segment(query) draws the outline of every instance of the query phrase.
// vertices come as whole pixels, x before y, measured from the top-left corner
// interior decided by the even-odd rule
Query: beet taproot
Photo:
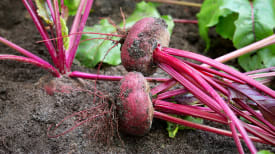
[[[129,31],[125,40],[121,48],[121,60],[123,65],[127,71],[136,71],[141,73],[146,76],[153,74],[156,70],[156,65],[153,59],[153,52],[157,45],[161,43],[161,46],[168,46],[170,39],[170,35],[167,29],[167,25],[164,20],[159,18],[148,17],[140,20],[133,25]]]
[[[124,76],[124,78],[120,82],[120,86],[117,103],[117,106],[119,118],[119,128],[122,132],[133,135],[140,136],[144,135],[150,130],[152,122],[154,109],[151,100],[149,93],[150,89],[148,84],[146,80],[142,74],[138,72],[131,72]]]

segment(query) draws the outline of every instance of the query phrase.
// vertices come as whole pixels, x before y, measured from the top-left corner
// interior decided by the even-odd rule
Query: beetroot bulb
[[[168,46],[170,39],[170,35],[167,29],[167,25],[164,20],[159,18],[148,17],[140,20],[133,25],[129,31],[127,36],[121,48],[121,60],[123,65],[127,71],[136,71],[141,73],[146,76],[153,74],[156,70],[157,67],[153,60],[153,52],[159,43],[163,46]]]
[[[119,127],[122,132],[133,135],[140,136],[144,135],[150,130],[153,118],[153,113],[154,111],[150,96],[149,94],[150,90],[149,86],[146,80],[142,74],[138,72],[130,72],[124,76],[124,78],[120,81],[120,85],[117,103],[117,106],[119,118]]]

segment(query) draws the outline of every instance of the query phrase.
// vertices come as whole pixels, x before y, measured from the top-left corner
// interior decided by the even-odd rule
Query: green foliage
[[[168,15],[165,15],[161,16],[156,8],[158,6],[154,3],[149,2],[147,3],[143,1],[139,3],[138,2],[136,8],[132,14],[126,19],[126,28],[128,28],[132,27],[135,23],[143,18],[148,17],[153,17],[162,18],[168,25],[168,29],[171,35],[174,25],[174,23],[172,17]],[[123,23],[120,23],[120,27],[123,27]]]
[[[81,43],[80,44],[77,53],[76,57],[84,66],[89,67],[95,67],[100,61],[104,58],[104,61],[102,62],[112,65],[117,65],[121,63],[120,56],[120,45],[119,45],[115,47],[111,50],[110,51],[105,58],[104,57],[106,53],[114,44],[110,41],[108,40],[96,39],[92,39],[94,40],[85,41]],[[107,19],[102,19],[99,24],[96,25],[92,27],[86,27],[84,28],[84,32],[91,32],[110,33],[115,33],[116,31],[115,27],[109,23]],[[106,36],[95,34],[83,34],[81,39],[83,40],[95,38],[107,38]],[[118,38],[112,37],[109,39],[118,40]]]
[[[261,150],[256,153],[258,154],[274,154],[274,153],[267,150]]]
[[[81,63],[83,65],[87,67],[95,67],[104,58],[103,62],[110,65],[117,65],[121,63],[120,54],[120,45],[114,48],[109,52],[105,58],[103,57],[106,53],[114,44],[108,40],[104,40],[94,39],[88,41],[82,42],[79,46],[76,57]],[[165,20],[168,25],[168,29],[171,34],[174,26],[174,23],[171,16],[160,16],[156,8],[156,5],[152,3],[141,2],[137,4],[136,8],[132,14],[126,19],[126,23],[125,28],[129,28],[139,20],[145,17],[159,17]],[[109,23],[107,19],[102,19],[99,24],[97,24],[91,27],[85,27],[84,31],[87,32],[111,33],[113,34],[117,33],[115,27]],[[103,38],[107,36],[91,34],[93,35],[83,34],[81,40],[85,40],[91,38]],[[122,29],[123,23],[118,24]],[[118,38],[112,37],[113,40],[118,40]]]
[[[38,15],[44,20],[47,24],[52,25],[54,24],[53,21],[52,15],[46,1],[44,0],[35,0],[35,1],[37,8]],[[67,36],[68,34],[68,28],[66,24],[66,20],[60,16],[60,20],[61,26],[62,36]],[[63,40],[64,48],[67,49],[68,49],[69,45],[69,37],[64,37]]]
[[[171,37],[171,35],[173,30],[175,23],[174,25],[173,18],[169,15],[164,15],[159,18],[162,18],[164,21],[165,19],[165,23],[166,22],[168,26],[168,30],[170,34]]]
[[[275,27],[275,0],[255,0],[252,2],[248,0],[205,0],[202,6],[199,14],[197,15],[199,23],[199,29],[201,37],[206,41],[206,46],[208,50],[210,46],[210,40],[208,36],[208,28],[216,26],[216,32],[224,38],[232,40],[235,47],[237,48],[241,48],[254,42],[260,40],[273,34],[273,30]],[[272,45],[265,48],[261,49],[256,52],[242,56],[238,60],[240,65],[247,71],[253,70],[261,68],[275,66],[275,45]],[[253,15],[252,12],[252,5],[253,7]]]
[[[61,26],[62,36],[68,36],[68,28],[66,24],[66,21],[61,17],[60,16],[60,20]],[[67,50],[69,47],[69,39],[70,41],[69,37],[64,37],[63,40],[63,44],[65,49]]]
[[[46,1],[44,0],[35,0],[35,1],[37,8],[37,12],[40,17],[48,24],[52,25],[53,23],[53,19],[50,11]]]
[[[170,138],[174,138],[179,130],[189,129],[193,129],[194,131],[194,128],[188,127],[181,125],[169,122],[167,122],[167,126],[166,131],[167,129]],[[203,119],[199,118],[195,118],[191,116],[185,116],[183,117],[177,116],[174,117],[185,119],[184,120],[190,121],[196,123],[202,124],[203,123]]]
[[[69,14],[70,16],[74,16],[76,13],[81,0],[64,0],[64,5],[68,8]]]
[[[131,27],[139,20],[146,17],[160,17],[160,15],[156,8],[156,6],[155,4],[150,2],[147,3],[143,1],[139,3],[137,3],[136,8],[132,14],[126,19],[126,28],[130,28]],[[123,23],[121,23],[120,25],[122,28]]]

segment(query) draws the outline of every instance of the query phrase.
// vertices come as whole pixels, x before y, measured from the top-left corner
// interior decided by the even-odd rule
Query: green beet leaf
[[[176,135],[179,129],[179,125],[174,123],[168,122],[167,123],[167,128],[166,129],[170,138],[174,138]]]
[[[160,17],[160,15],[156,8],[156,6],[155,4],[150,2],[147,3],[143,1],[139,3],[137,3],[136,8],[132,14],[126,19],[126,28],[130,28],[131,27],[139,20],[145,17]],[[120,23],[120,27],[124,26],[123,25],[123,23]]]
[[[69,31],[67,26],[66,23],[65,18],[64,20],[61,16],[60,18],[61,27],[62,35],[63,36],[68,36],[68,31]],[[66,50],[67,50],[69,46],[69,42],[70,38],[68,37],[64,37],[63,40],[63,45]]]
[[[111,65],[117,65],[121,63],[120,54],[120,44],[112,49],[104,59],[104,57],[107,52],[114,44],[113,42],[107,40],[97,39],[90,40],[80,43],[77,53],[76,57],[80,62],[83,65],[87,67],[94,67],[103,60],[103,64],[104,63]],[[171,35],[174,25],[173,20],[171,16],[162,16],[157,12],[156,4],[143,2],[137,4],[136,8],[132,14],[126,19],[126,23],[125,28],[129,28],[139,20],[145,17],[158,17],[164,19],[168,25],[168,29]],[[97,24],[91,27],[85,27],[83,31],[87,32],[112,33],[115,34],[116,30],[114,26],[109,23],[107,19],[102,19],[99,24]],[[81,39],[82,41],[87,39],[96,38],[102,38],[107,37],[102,35],[87,34],[83,34]],[[110,38],[114,40],[119,40],[119,38],[114,37]],[[119,23],[119,27],[123,28],[123,23]]]
[[[69,14],[70,16],[74,16],[77,12],[77,10],[81,0],[64,0],[64,4],[67,8],[68,7]]]
[[[84,66],[89,67],[95,67],[104,57],[103,62],[112,65],[117,65],[121,63],[120,56],[120,45],[116,46],[106,55],[107,52],[114,44],[112,41],[100,39],[92,39],[94,40],[85,41],[80,43],[77,53],[76,57]],[[99,24],[96,25],[92,27],[86,27],[84,28],[84,32],[91,32],[110,33],[115,33],[116,31],[115,27],[109,23],[107,19],[102,19]],[[87,39],[98,38],[107,38],[107,37],[103,35],[87,34],[83,34],[81,39],[82,41]],[[113,37],[109,39],[118,40],[119,40],[119,38],[118,38]],[[104,59],[105,54],[106,56]]]
[[[172,17],[168,15],[165,15],[161,16],[158,11],[156,7],[158,6],[154,3],[149,2],[147,3],[143,1],[139,3],[138,3],[135,10],[134,11],[126,20],[126,26],[125,24],[126,29],[132,27],[135,23],[143,18],[148,17],[153,17],[162,18],[167,23],[168,27],[169,33],[172,34],[172,31],[174,27],[174,23]],[[120,23],[120,27],[123,27],[123,23]]]
[[[44,0],[35,0],[35,3],[37,7],[37,12],[40,17],[48,24],[52,25],[53,23],[53,19],[50,11],[46,1]]]
[[[171,37],[173,30],[175,23],[174,25],[173,18],[171,16],[167,15],[164,15],[159,18],[162,18],[164,21],[165,19],[165,23],[166,22],[168,26],[168,30],[170,34]]]
[[[35,0],[35,3],[37,7],[37,12],[38,14],[47,24],[52,25],[54,24],[53,21],[52,15],[46,1],[44,0]],[[68,28],[66,22],[66,20],[60,16],[60,20],[61,26],[62,36],[68,36]],[[63,44],[65,49],[68,49],[69,45],[69,37],[64,37],[63,40]]]
[[[231,13],[229,14],[225,17],[220,17],[219,21],[221,22],[217,23],[216,28],[217,33],[218,33],[224,38],[232,40],[233,38],[233,37],[236,27],[234,23],[234,21],[238,18],[238,14],[236,13]],[[228,28],[224,29],[225,25]]]
[[[190,129],[194,130],[194,128],[188,127],[181,125],[169,122],[167,122],[167,127],[166,129],[168,133],[170,138],[174,138],[180,129],[181,130]],[[199,118],[195,118],[191,116],[185,116],[181,117],[183,116],[172,115],[178,118],[180,118],[184,120],[190,121],[196,123],[201,124],[203,123],[203,119]]]
[[[261,150],[256,153],[258,154],[274,154],[274,153],[267,150]]]
[[[210,40],[208,36],[208,30],[212,27],[216,26],[216,32],[224,38],[232,40],[233,43],[236,48],[241,48],[252,43],[260,40],[273,34],[273,30],[275,26],[275,0],[256,0],[252,1],[246,0],[205,0],[202,6],[200,13],[197,15],[199,23],[199,29],[201,37],[205,40],[206,44],[206,49],[209,49],[210,45]],[[238,60],[239,64],[247,71],[268,67],[275,66],[275,46],[273,45],[267,47],[254,52],[254,53],[241,56]]]

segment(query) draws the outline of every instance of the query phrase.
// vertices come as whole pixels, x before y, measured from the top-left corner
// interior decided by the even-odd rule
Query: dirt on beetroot
[[[99,106],[102,102],[106,103],[110,106],[116,99],[116,95],[118,86],[118,82],[97,81],[97,89],[104,93],[94,98],[94,81],[71,79],[65,77],[60,79],[55,79],[47,72],[35,66],[12,61],[0,61],[0,153],[189,153],[238,153],[233,139],[219,135],[198,130],[188,130],[180,131],[175,138],[169,138],[166,128],[166,122],[154,118],[151,130],[147,135],[140,137],[136,137],[123,134],[117,135],[117,128],[115,124],[109,125],[107,119],[111,117],[114,121],[113,114],[106,114],[105,121],[100,118],[96,118],[77,128],[73,131],[57,138],[49,138],[47,134],[49,125],[56,124],[66,117],[77,112]],[[43,44],[38,44],[35,42],[41,39],[30,17],[21,2],[17,0],[2,0],[0,3],[0,35],[30,51],[51,63],[50,57]],[[118,0],[114,1],[102,0],[95,0],[93,7],[94,11],[90,15],[87,25],[92,25],[98,22],[101,17],[109,17],[117,23],[121,21],[120,8],[122,8],[127,17],[135,8],[135,0]],[[199,36],[197,24],[183,24],[177,23],[174,29],[170,43],[170,47],[182,49],[202,53],[204,50],[204,43]],[[169,14],[175,18],[186,19],[195,19],[198,8],[171,5],[162,5],[158,7],[161,14]],[[116,67],[104,66],[99,74],[114,75],[123,75],[127,73],[121,65]],[[72,69],[85,72],[96,73],[97,69],[88,69],[75,62]],[[6,53],[19,55],[15,51],[0,43],[0,54]],[[267,145],[256,143],[257,149],[267,149],[275,152],[275,148]],[[233,46],[229,44],[225,49],[220,43],[213,50],[227,49],[231,51]],[[152,76],[168,76],[159,70]],[[45,91],[45,83],[53,83],[48,85],[54,85]],[[202,2],[202,0],[196,0],[196,2]],[[216,57],[213,53],[211,56]],[[54,87],[61,84],[62,86]],[[107,99],[102,100],[103,97]]]

